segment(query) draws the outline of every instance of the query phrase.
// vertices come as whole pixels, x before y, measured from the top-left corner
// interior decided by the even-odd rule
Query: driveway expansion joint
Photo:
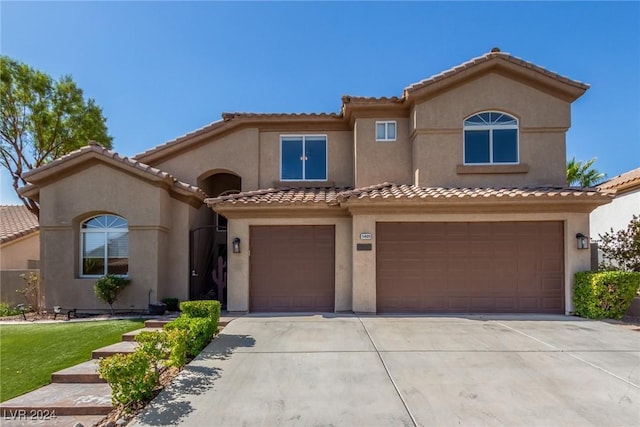
[[[629,380],[614,373],[604,368],[586,360],[572,353],[578,350],[564,350],[517,329],[507,325],[500,322],[495,323],[515,332],[553,349],[559,352],[564,353],[573,358],[589,366],[613,377],[622,381],[631,386],[635,388],[640,389],[640,385],[634,383]],[[594,353],[599,351],[606,352],[610,352],[607,350],[598,350],[594,351],[588,350],[585,352]]]
[[[392,376],[378,348],[361,318],[357,316],[375,351],[385,371],[397,394],[409,416],[414,426],[414,427],[418,427],[420,425],[417,421],[410,409],[407,403],[398,386]]]

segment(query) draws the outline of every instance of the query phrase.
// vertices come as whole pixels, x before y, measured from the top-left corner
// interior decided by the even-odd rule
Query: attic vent
[[[491,53],[496,53],[501,52],[500,48],[496,47],[495,47],[491,49]]]

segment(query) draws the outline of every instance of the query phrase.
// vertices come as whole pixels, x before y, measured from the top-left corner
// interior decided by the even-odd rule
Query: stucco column
[[[577,243],[576,234],[581,233],[585,235],[589,235],[589,214],[579,213],[574,214],[569,214],[565,222],[565,282],[568,286],[565,286],[565,314],[569,314],[574,311],[573,298],[574,274],[577,272],[590,270],[591,266],[591,251],[588,249],[577,249]]]
[[[353,257],[353,311],[357,313],[376,313],[376,226],[375,217],[371,215],[360,215],[354,214],[353,219],[353,239],[352,243]],[[371,245],[371,250],[358,250],[357,244]],[[371,233],[371,240],[361,240],[361,233]]]
[[[227,245],[228,245],[227,268],[227,311],[246,312],[249,310],[249,258],[250,254],[249,249],[250,245],[249,236],[249,224],[247,220],[237,219],[229,219],[228,224]],[[232,248],[232,241],[237,237],[240,239],[241,253],[233,253]]]

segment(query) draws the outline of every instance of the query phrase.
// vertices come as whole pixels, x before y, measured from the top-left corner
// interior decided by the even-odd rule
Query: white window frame
[[[376,141],[380,141],[389,142],[396,141],[397,137],[397,130],[398,132],[397,122],[392,120],[385,121],[375,121],[375,133]],[[383,138],[379,138],[378,131],[378,125],[384,125],[385,129]],[[389,124],[393,124],[395,128],[395,137],[391,138],[389,136]]]
[[[463,146],[463,164],[472,166],[495,165],[515,165],[520,164],[520,160],[519,156],[520,152],[519,147],[519,119],[511,114],[497,110],[489,110],[487,111],[481,111],[470,115],[463,120],[463,136],[462,140]],[[487,163],[471,163],[466,161],[466,131],[472,131],[475,130],[489,130],[489,157],[490,161]],[[493,162],[493,130],[497,130],[516,129],[516,162]],[[466,125],[465,122],[469,119],[477,115],[483,114],[484,113],[502,114],[512,118],[516,121],[516,125],[503,125],[499,124],[481,125]]]
[[[123,217],[119,215],[105,213],[103,214],[94,215],[80,222],[80,231],[79,235],[80,239],[79,250],[80,248],[79,257],[79,278],[98,278],[107,274],[108,264],[108,248],[106,242],[106,237],[109,232],[121,232],[126,229],[128,240],[129,238],[129,232],[128,221]],[[84,262],[84,235],[88,233],[103,234],[105,237],[105,259],[104,274],[92,275],[84,274],[83,270]],[[107,215],[119,217],[127,223],[127,228],[99,228],[93,229],[83,228],[83,225],[87,222],[95,218],[102,216],[107,216]],[[117,275],[115,276],[129,278],[128,274],[126,275]],[[130,253],[127,259],[130,260]]]
[[[279,172],[280,181],[287,182],[320,182],[328,180],[329,156],[328,157],[329,147],[328,134],[284,134],[280,136]],[[325,139],[325,168],[324,179],[306,179],[306,160],[301,159],[302,163],[302,174],[303,178],[299,179],[284,179],[282,175],[283,170],[282,166],[282,147],[284,138],[302,138],[302,153],[306,152],[305,151],[306,138],[318,138],[321,137]]]

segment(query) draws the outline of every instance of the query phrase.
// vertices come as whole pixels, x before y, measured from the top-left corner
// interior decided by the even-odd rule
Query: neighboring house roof
[[[475,78],[483,73],[496,72],[524,81],[530,85],[567,101],[573,101],[579,97],[588,89],[589,85],[563,76],[494,48],[489,52],[409,86],[404,89],[402,97],[372,97],[342,96],[341,113],[222,113],[222,119],[136,155],[132,158],[151,164],[157,164],[168,157],[205,142],[211,138],[245,126],[267,127],[275,123],[284,124],[293,130],[298,124],[307,126],[315,124],[324,130],[346,129],[353,122],[356,111],[359,117],[376,117],[383,111],[385,116],[406,115],[411,105],[418,101]]]
[[[93,141],[87,146],[83,147],[40,167],[27,172],[24,177],[30,184],[20,189],[21,193],[31,197],[36,196],[39,190],[38,185],[43,182],[51,180],[66,170],[79,166],[92,159],[104,162],[113,166],[124,169],[148,180],[163,185],[172,193],[179,196],[190,198],[194,198],[200,202],[206,198],[206,194],[197,187],[180,181],[170,174],[140,162],[121,156],[117,153],[101,146]]]
[[[597,186],[598,189],[605,190],[615,190],[618,194],[622,192],[640,188],[640,167],[616,176]]]
[[[358,189],[336,187],[324,188],[277,188],[239,193],[222,197],[205,199],[205,203],[212,207],[255,207],[269,205],[291,206],[316,205],[334,206],[360,204],[357,202],[392,202],[397,201],[422,203],[427,202],[460,203],[477,202],[500,203],[516,200],[520,203],[527,200],[536,201],[546,201],[556,203],[581,203],[601,205],[610,201],[613,195],[593,190],[577,188],[541,187],[523,188],[458,188],[424,187],[413,185],[397,185],[390,182]]]
[[[2,205],[0,208],[0,244],[4,244],[12,241],[24,236],[37,232],[39,228],[38,218],[28,210],[26,206],[20,205]]]

